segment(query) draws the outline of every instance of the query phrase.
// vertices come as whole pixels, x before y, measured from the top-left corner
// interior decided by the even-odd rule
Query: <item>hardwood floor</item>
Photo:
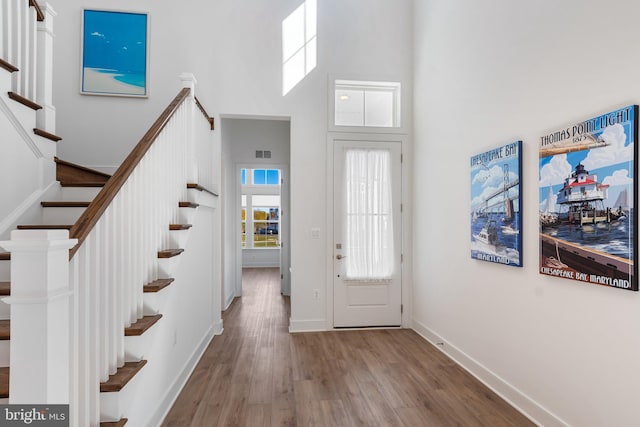
[[[279,294],[279,269],[244,269],[243,274],[244,296],[236,300],[224,314],[224,334],[214,338],[164,422],[164,427],[237,426],[410,426],[534,426],[531,422],[411,330],[367,330],[288,334],[289,300]]]

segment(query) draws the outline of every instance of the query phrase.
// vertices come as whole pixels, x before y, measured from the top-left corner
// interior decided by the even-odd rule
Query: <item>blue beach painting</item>
[[[83,40],[81,93],[88,94],[146,97],[148,92],[147,77],[147,42],[148,14],[140,13],[94,10],[83,10]]]

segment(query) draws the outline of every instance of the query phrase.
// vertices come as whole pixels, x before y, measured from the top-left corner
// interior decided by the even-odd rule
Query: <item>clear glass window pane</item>
[[[364,126],[373,127],[392,127],[394,123],[394,97],[393,92],[387,91],[367,91],[365,95],[365,109]]]
[[[258,185],[262,185],[266,184],[266,171],[263,169],[254,169],[253,172],[253,184]]]
[[[341,126],[363,126],[364,120],[364,91],[360,90],[336,90],[335,101],[335,124]]]
[[[279,247],[279,229],[277,223],[267,222],[254,222],[254,247]]]
[[[244,169],[241,169],[241,185],[246,185],[246,169],[242,168]]]
[[[254,206],[263,206],[278,207],[280,204],[280,195],[253,195],[252,200]]]
[[[279,183],[279,170],[278,170],[271,169],[266,171],[267,176],[266,179],[266,183],[270,185],[278,185]]]

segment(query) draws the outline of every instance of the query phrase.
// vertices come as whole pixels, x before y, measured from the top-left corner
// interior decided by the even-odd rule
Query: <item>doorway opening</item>
[[[290,119],[277,117],[241,116],[223,116],[221,122],[222,155],[223,161],[223,184],[225,191],[223,222],[224,247],[223,256],[224,267],[222,292],[223,308],[227,308],[235,298],[243,295],[243,269],[252,268],[279,269],[281,295],[290,295],[290,240],[289,195]]]

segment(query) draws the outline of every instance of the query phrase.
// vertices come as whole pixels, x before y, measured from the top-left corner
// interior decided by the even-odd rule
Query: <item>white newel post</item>
[[[182,83],[182,88],[190,88],[190,96],[189,94],[190,105],[189,112],[190,116],[188,120],[186,140],[188,145],[187,150],[187,160],[191,163],[187,165],[187,178],[190,183],[198,183],[198,176],[197,163],[195,153],[195,144],[193,136],[195,134],[194,130],[195,110],[197,108],[195,105],[195,86],[197,82],[195,77],[192,73],[184,72],[179,75],[179,77]]]
[[[57,14],[49,3],[45,3],[40,6],[46,19],[37,23],[37,55],[36,86],[36,102],[44,108],[36,112],[36,124],[38,128],[46,131],[55,134],[55,108],[53,104],[53,37],[54,39],[53,24],[54,18]]]
[[[16,230],[11,233],[11,241],[0,241],[0,246],[11,252],[11,296],[3,299],[11,305],[10,382],[9,402],[13,404],[69,404],[70,347],[69,291],[69,249],[77,243],[77,239],[68,239],[68,230]]]

